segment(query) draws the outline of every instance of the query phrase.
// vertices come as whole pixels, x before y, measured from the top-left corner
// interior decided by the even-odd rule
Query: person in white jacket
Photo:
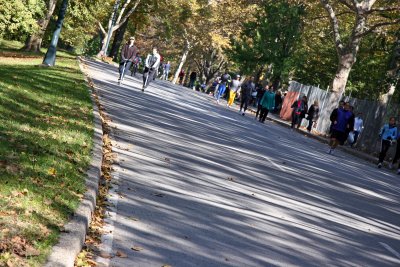
[[[352,147],[356,144],[357,140],[359,137],[359,136],[363,130],[364,126],[363,123],[362,114],[360,111],[357,115],[357,116],[354,121],[354,131],[353,129],[354,137],[354,141],[349,145]]]
[[[147,56],[146,60],[145,61],[145,67],[143,75],[143,85],[142,90],[144,93],[144,91],[152,80],[153,80],[154,76],[157,72],[160,64],[161,58],[156,47],[153,47],[153,52]]]

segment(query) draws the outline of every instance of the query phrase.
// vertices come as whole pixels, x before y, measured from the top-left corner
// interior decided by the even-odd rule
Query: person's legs
[[[120,73],[120,80],[123,80],[125,75],[130,68],[132,63],[133,62],[127,61],[126,64],[122,64],[122,66],[120,65],[121,70]]]
[[[231,90],[229,95],[228,106],[231,106],[233,104],[236,94],[237,93]]]
[[[249,101],[246,97],[244,100],[244,103],[243,112],[242,114],[243,116],[246,111],[248,107],[248,103]]]
[[[297,115],[297,121],[296,119],[297,123],[297,129],[299,129],[301,125],[302,121],[302,117],[299,115]]]
[[[259,103],[258,105],[255,118],[257,119],[257,118],[260,113],[260,117],[261,116],[260,111],[261,113],[262,107]]]
[[[269,109],[266,109],[264,113],[263,119],[262,122],[264,123],[269,113]]]
[[[226,88],[225,84],[220,84],[219,86],[219,90],[217,94],[217,101],[219,101],[219,100],[224,93],[226,89]]]
[[[379,159],[378,164],[382,165],[381,164],[383,163],[384,159],[386,156],[387,152],[390,147],[390,141],[386,140],[382,140],[381,147],[381,151],[379,155]],[[379,165],[378,166],[379,168]]]
[[[307,128],[308,132],[311,132],[312,127],[313,123],[313,121],[314,120],[310,119],[308,121],[308,127]]]
[[[267,115],[268,113],[268,109],[267,109],[263,107],[262,107],[259,120],[260,122],[264,123]]]

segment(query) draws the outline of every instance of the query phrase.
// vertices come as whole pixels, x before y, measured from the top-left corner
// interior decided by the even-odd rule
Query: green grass
[[[85,173],[90,161],[90,152],[92,145],[93,127],[92,106],[89,92],[74,55],[61,52],[57,54],[56,67],[50,68],[37,67],[42,61],[43,54],[37,55],[16,50],[22,44],[0,40],[0,50],[15,53],[12,58],[0,56],[0,204],[0,267],[11,261],[16,266],[40,266],[45,260],[51,248],[55,244],[61,228],[78,205],[85,190]],[[33,57],[18,59],[18,55],[24,56],[29,55]]]

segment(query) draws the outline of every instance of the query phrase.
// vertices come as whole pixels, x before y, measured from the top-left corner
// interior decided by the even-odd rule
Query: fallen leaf
[[[164,197],[165,195],[166,194],[158,193],[153,193],[154,196],[160,197]]]
[[[139,219],[135,217],[128,217],[128,219],[135,221],[139,221]]]
[[[135,251],[141,251],[144,249],[142,247],[138,246],[133,246],[131,249]]]
[[[117,251],[116,256],[117,256],[121,258],[128,258],[127,254],[124,253],[120,251]]]
[[[56,177],[56,169],[54,168],[49,168],[47,172],[48,174],[49,175],[54,177],[55,175]]]

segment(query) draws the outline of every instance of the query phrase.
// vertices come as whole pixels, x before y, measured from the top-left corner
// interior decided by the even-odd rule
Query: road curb
[[[89,89],[93,107],[94,125],[93,147],[91,152],[92,158],[89,169],[87,170],[86,187],[87,189],[79,206],[69,221],[65,226],[65,230],[60,235],[58,243],[53,247],[45,265],[45,267],[73,267],[76,257],[82,249],[85,239],[88,227],[90,223],[92,215],[96,207],[96,199],[98,192],[99,179],[101,175],[102,153],[102,140],[103,132],[100,114],[91,90]],[[84,74],[81,63],[78,58],[80,68],[83,74]],[[86,75],[85,77],[86,82],[88,82]]]

